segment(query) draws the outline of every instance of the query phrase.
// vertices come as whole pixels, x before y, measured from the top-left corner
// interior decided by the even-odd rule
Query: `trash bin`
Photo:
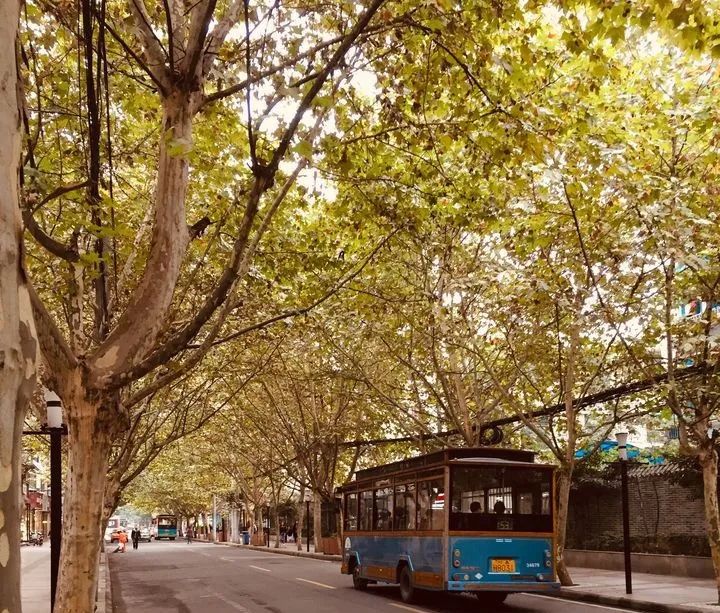
[[[250,543],[250,535],[249,531],[243,531],[242,534],[242,541],[244,545],[249,545]]]

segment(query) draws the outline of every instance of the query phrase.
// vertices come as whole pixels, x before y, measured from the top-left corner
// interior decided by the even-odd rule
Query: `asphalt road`
[[[476,598],[468,595],[426,594],[419,603],[410,606],[402,603],[397,586],[371,585],[366,592],[354,591],[350,576],[340,575],[338,563],[259,552],[252,550],[201,543],[164,542],[142,543],[136,552],[130,546],[125,554],[109,554],[113,588],[113,599],[116,613],[233,613],[400,613],[411,610],[417,613],[442,612],[524,613],[533,612],[564,613],[595,613],[621,610],[612,608],[523,594],[509,596],[505,604],[497,607],[482,606]]]

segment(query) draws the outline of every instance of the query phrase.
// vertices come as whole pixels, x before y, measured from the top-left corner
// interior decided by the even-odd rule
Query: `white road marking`
[[[391,606],[405,610],[410,611],[417,613],[426,613],[426,611],[419,609],[400,604],[396,603],[389,603],[390,605]]]
[[[219,592],[213,591],[212,590],[211,595],[218,599],[222,601],[234,609],[242,613],[250,613],[249,610],[238,603],[227,598]]]
[[[250,565],[249,566],[250,568],[254,568],[254,569],[266,572],[273,572],[269,569],[263,568],[258,566]]]
[[[522,595],[533,597],[546,599],[556,601],[574,602],[580,604],[584,607],[589,607],[600,608],[605,610],[620,611],[624,613],[628,613],[628,609],[622,609],[606,605],[590,603],[580,601],[576,601],[567,599],[557,598],[550,596],[533,593],[525,593]]]
[[[301,578],[296,578],[297,580],[318,586],[328,589],[336,589],[336,587],[321,583],[314,581]]]

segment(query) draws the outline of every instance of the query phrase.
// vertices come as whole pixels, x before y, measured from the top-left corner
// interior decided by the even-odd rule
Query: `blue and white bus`
[[[165,514],[154,516],[152,520],[154,536],[156,540],[166,538],[170,540],[175,540],[177,536],[177,517],[174,515]]]
[[[412,603],[419,589],[454,592],[472,592],[488,604],[500,603],[512,592],[548,592],[559,588],[554,569],[555,538],[553,516],[554,466],[535,464],[533,452],[507,449],[482,448],[445,449],[445,450],[357,472],[354,481],[339,490],[343,498],[343,553],[342,572],[353,576],[354,588],[363,590],[372,582],[398,583],[403,601]]]

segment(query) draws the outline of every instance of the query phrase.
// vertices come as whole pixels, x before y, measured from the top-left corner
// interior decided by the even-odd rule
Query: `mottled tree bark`
[[[313,499],[313,523],[314,539],[315,551],[319,553],[323,551],[321,533],[321,509],[322,499],[321,495],[316,492],[315,491]]]
[[[567,522],[569,506],[569,498],[572,476],[572,471],[561,467],[556,474],[556,501],[555,518],[557,534],[556,549],[556,571],[560,581],[563,586],[569,586],[573,584],[564,556],[567,528]]]
[[[84,374],[83,369],[76,369],[64,383],[62,394],[71,443],[68,448],[63,515],[63,545],[61,555],[55,611],[69,612],[92,611],[94,602],[97,577],[97,561],[102,540],[106,473],[112,435],[118,428],[112,423],[117,417],[112,400],[95,394],[89,396],[83,384]],[[62,589],[70,584],[72,588]]]
[[[22,259],[22,228],[19,200],[20,120],[15,46],[19,21],[20,1],[10,0],[0,3],[0,612],[17,613],[21,611],[20,586],[21,440],[25,410],[34,386],[37,349],[36,334]]]
[[[718,505],[718,452],[713,448],[700,455],[700,462],[702,469],[704,493],[704,505],[708,540],[710,547],[718,593],[717,604],[720,604],[720,511]]]

